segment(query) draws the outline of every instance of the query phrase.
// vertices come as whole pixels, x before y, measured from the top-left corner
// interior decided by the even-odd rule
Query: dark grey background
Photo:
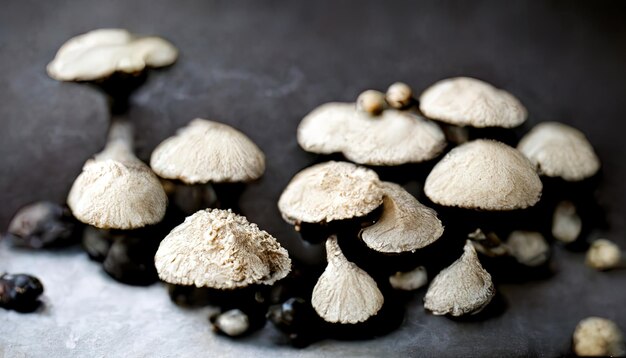
[[[227,122],[247,133],[267,154],[267,170],[262,180],[250,186],[242,198],[242,211],[293,250],[300,240],[281,219],[275,204],[280,193],[293,174],[313,161],[314,157],[300,150],[294,137],[300,119],[317,105],[334,100],[352,101],[360,91],[371,87],[383,90],[393,81],[406,81],[418,92],[440,78],[462,75],[480,77],[515,94],[529,108],[529,123],[555,119],[583,129],[602,160],[604,173],[598,200],[606,212],[610,231],[600,233],[626,247],[625,209],[626,151],[621,124],[626,117],[626,8],[618,2],[488,1],[467,2],[351,1],[93,1],[2,1],[0,17],[0,230],[4,230],[13,212],[21,205],[38,199],[63,200],[85,160],[103,146],[109,116],[103,96],[89,86],[56,82],[46,76],[45,67],[63,42],[74,35],[99,27],[122,27],[138,33],[164,35],[181,50],[179,62],[168,70],[151,72],[147,83],[134,96],[129,114],[137,127],[137,149],[140,157],[147,160],[153,147],[196,116]],[[402,329],[388,337],[365,343],[380,353],[385,351],[415,355],[533,355],[552,356],[568,353],[571,333],[578,319],[593,313],[613,318],[626,330],[626,311],[624,307],[626,277],[623,272],[595,273],[582,266],[583,254],[556,249],[556,276],[547,281],[498,287],[509,307],[503,315],[483,322],[459,323],[425,314],[419,302],[411,308]],[[241,344],[261,344],[263,337],[256,336]]]

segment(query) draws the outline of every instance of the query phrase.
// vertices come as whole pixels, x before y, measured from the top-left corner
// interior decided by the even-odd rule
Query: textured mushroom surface
[[[383,212],[379,220],[374,224],[363,229],[360,235],[369,248],[380,252],[391,253],[397,253],[416,250],[425,247],[438,239],[443,234],[444,229],[434,210],[425,206],[398,184],[382,181],[381,186],[384,192],[383,205]]]
[[[495,294],[495,289],[491,279],[491,275],[482,267],[473,246],[468,240],[465,245],[463,255],[451,265],[440,272],[433,280],[424,298],[424,307],[437,315],[449,314],[453,316],[458,316],[477,313],[489,303]]]
[[[196,118],[185,127],[179,129],[176,135],[166,139],[156,147],[151,156],[150,164],[153,170],[161,177],[168,179],[178,179],[188,184],[234,182],[247,182],[260,178],[265,171],[265,156],[258,146],[243,133],[225,124],[204,119]]]
[[[432,159],[442,152],[446,145],[445,136],[438,125],[415,114],[394,109],[387,109],[377,116],[373,116],[363,111],[357,110],[355,105],[351,103],[327,103],[315,109],[302,120],[297,131],[298,142],[303,149],[310,152],[321,154],[341,153],[349,160],[360,164],[379,165],[398,165],[408,163],[416,163]]]
[[[548,244],[541,233],[537,232],[519,231],[512,231],[506,241],[506,245],[510,254],[515,257],[518,262],[524,265],[531,266],[538,266],[544,264],[549,258],[550,249]]]
[[[622,333],[618,326],[612,321],[604,318],[596,317],[589,317],[580,321],[577,326],[573,335],[573,344],[574,352],[579,356],[590,356],[601,357],[605,356],[618,357],[624,356],[626,352]]]
[[[316,284],[313,290],[311,303],[318,315],[328,322],[353,324],[364,321],[378,312],[383,304],[384,298],[375,281],[365,271],[346,259],[339,246],[335,236],[331,236],[326,242],[326,246],[328,265]]]
[[[461,126],[484,127],[502,127],[509,128],[518,126],[526,120],[527,111],[517,98],[505,91],[477,79],[465,77],[458,77],[439,81],[425,90],[420,97],[420,109],[427,117],[451,124]]]
[[[618,267],[621,263],[622,259],[621,249],[616,244],[609,240],[605,239],[598,239],[593,242],[587,252],[585,263],[590,267],[599,270],[607,270]]]
[[[176,61],[178,54],[177,49],[169,42],[159,37],[143,36],[135,35],[123,29],[98,29],[77,36],[67,41],[58,51],[54,59],[47,67],[48,74],[53,78],[62,81],[89,81],[101,79],[109,76],[115,72],[136,73],[141,71],[148,67],[161,67],[170,65]]]
[[[542,188],[542,183],[533,166],[519,151],[505,144],[495,141],[482,139],[469,142],[452,149],[433,169],[425,181],[424,193],[434,202],[446,206],[455,206],[465,208],[489,210],[508,210],[525,208],[533,205],[540,199]]]
[[[407,291],[411,291],[416,290],[426,284],[428,280],[427,273],[426,269],[422,266],[420,266],[408,272],[397,272],[389,277],[389,282],[391,286],[395,289]]]
[[[278,205],[284,219],[290,223],[302,222],[315,223],[347,219],[366,215],[381,205],[383,201],[383,191],[380,185],[378,175],[372,170],[349,163],[332,161],[315,165],[305,169],[295,175],[285,189],[279,198]]]
[[[560,177],[569,181],[578,181],[592,176],[600,169],[600,162],[592,146],[582,132],[575,128],[558,122],[542,122],[537,125],[521,139],[517,147],[537,168],[539,173],[550,177]]]
[[[263,284],[270,285],[286,276],[291,268],[291,261],[286,250],[268,233],[259,229],[257,225],[249,223],[245,217],[233,213],[229,210],[207,209],[198,212],[186,218],[184,222],[172,230],[161,243],[155,257],[155,263],[159,277],[168,283],[220,289],[230,289],[244,287],[253,284]]]

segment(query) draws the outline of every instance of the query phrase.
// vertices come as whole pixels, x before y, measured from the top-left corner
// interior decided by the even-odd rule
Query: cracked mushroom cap
[[[517,98],[504,90],[498,89],[487,83],[474,78],[464,77],[457,77],[439,81],[425,90],[420,97],[420,109],[427,117],[458,126],[470,126],[479,128],[486,127],[503,127],[508,128],[515,127],[523,123],[527,117],[527,111]]]
[[[291,268],[291,261],[286,250],[268,233],[259,229],[256,224],[249,223],[245,217],[233,213],[229,210],[208,209],[199,211],[191,216],[187,217],[183,223],[172,230],[161,243],[155,257],[155,264],[159,277],[164,281],[172,284],[189,285],[219,289],[231,289],[244,287],[254,284],[263,284],[270,285],[286,276]]]
[[[386,253],[397,253],[416,250],[424,247],[436,241],[443,233],[444,229],[434,210],[425,206],[398,184],[382,181],[381,186],[384,192],[382,215],[376,223],[363,229],[360,236],[370,249]]]
[[[361,164],[390,166],[427,161],[439,155],[446,145],[446,141],[443,132],[438,125],[415,114],[394,109],[387,109],[377,116],[373,116],[362,110],[358,110],[353,103],[327,103],[317,108],[305,117],[299,125],[297,133],[298,142],[305,151],[321,154],[342,153],[348,160]]]
[[[465,244],[463,255],[451,265],[440,272],[433,280],[424,298],[424,307],[437,315],[449,314],[455,316],[478,313],[489,303],[495,294],[495,289],[490,275],[481,265],[476,252],[469,239]]]
[[[82,222],[103,229],[134,229],[160,222],[165,214],[167,203],[167,197],[161,185],[159,180],[147,165],[135,158],[121,161],[97,157],[86,162],[81,173],[74,182],[67,198],[67,203],[75,217]]]
[[[579,181],[595,175],[600,167],[600,162],[593,148],[583,133],[577,129],[558,122],[544,122],[537,125],[521,139],[517,147],[537,168],[540,174],[552,177],[559,177],[569,181]]]
[[[542,183],[533,166],[519,151],[502,143],[491,140],[474,140],[454,148],[436,165],[426,179],[424,190],[425,194],[434,202],[441,205],[473,209],[490,210],[494,211],[520,209],[532,206],[540,199],[542,188]]]
[[[384,302],[384,298],[374,279],[356,265],[346,259],[339,247],[336,236],[331,236],[326,242],[327,259],[328,265],[316,284],[313,290],[311,303],[318,315],[326,321],[333,323],[353,324],[366,321],[370,317],[375,315],[380,309]]]
[[[151,156],[150,165],[158,176],[168,179],[177,179],[189,184],[204,184],[210,182],[216,183],[247,182],[255,180],[263,175],[265,168],[265,156],[258,146],[243,133],[225,124],[204,119],[196,118],[186,126],[182,128],[173,136],[166,139],[156,147]]]
[[[284,219],[291,224],[302,222],[312,223],[329,222],[335,220],[343,220],[366,215],[380,206],[383,201],[383,193],[378,176],[375,172],[369,169],[345,162],[330,161],[312,166],[301,171],[294,176],[279,198],[278,205]]]
[[[122,72],[131,74],[143,71],[147,67],[162,67],[170,65],[176,61],[179,52],[170,42],[158,37],[134,35],[123,29],[97,29],[75,37],[67,41],[58,51],[53,61],[48,64],[47,69],[49,76],[59,81],[91,81],[105,78],[116,72]]]

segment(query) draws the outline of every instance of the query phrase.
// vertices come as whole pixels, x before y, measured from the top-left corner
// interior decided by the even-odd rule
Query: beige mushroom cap
[[[424,192],[432,201],[441,205],[473,209],[494,210],[509,210],[525,208],[533,205],[540,199],[542,188],[542,183],[533,166],[519,151],[502,143],[491,140],[475,140],[454,148],[436,165],[428,176],[425,183]]]
[[[150,37],[134,35],[123,29],[97,29],[75,37],[67,41],[58,51],[53,61],[48,64],[47,70],[50,77],[62,81],[90,81],[105,78],[116,72],[134,73],[142,71],[147,67],[161,67],[170,65],[176,61],[179,52],[170,42],[158,37]]]
[[[188,184],[196,184],[230,182],[247,182],[260,178],[265,171],[265,156],[258,146],[243,133],[225,124],[204,119],[196,118],[185,127],[179,129],[176,135],[166,139],[156,147],[151,156],[150,164],[152,168],[160,177],[168,179],[178,179]]]
[[[587,252],[585,262],[588,266],[597,270],[607,270],[619,267],[622,261],[622,254],[618,245],[611,241],[606,239],[598,239],[593,242]]]
[[[424,298],[424,307],[437,315],[449,314],[455,316],[478,313],[489,303],[495,294],[495,289],[490,275],[481,265],[474,248],[468,239],[465,245],[463,255],[451,265],[440,272],[433,280]]]
[[[427,117],[458,126],[487,127],[503,127],[508,128],[515,127],[523,123],[527,117],[527,110],[514,96],[507,92],[477,79],[465,77],[457,77],[439,81],[425,90],[420,97],[420,109]]]
[[[556,122],[542,122],[537,125],[521,139],[517,147],[537,168],[540,174],[552,177],[560,177],[568,181],[579,181],[594,175],[600,169],[600,162],[592,146],[582,132],[570,126]]]
[[[385,195],[383,199],[383,212],[379,220],[374,224],[363,229],[360,236],[370,249],[385,253],[397,253],[416,250],[425,247],[438,239],[443,234],[444,229],[434,210],[425,206],[398,184],[382,181],[381,186]]]
[[[521,264],[533,267],[542,265],[549,259],[550,249],[548,244],[541,233],[537,232],[521,231],[512,231],[507,240],[506,245],[510,254]]]
[[[580,321],[577,326],[573,335],[573,344],[574,352],[579,356],[596,356],[600,357],[604,356],[619,357],[623,356],[626,352],[622,333],[618,326],[612,321],[604,318],[596,317],[589,317]]]
[[[301,171],[294,176],[279,198],[278,205],[284,219],[291,224],[299,222],[316,223],[347,219],[366,215],[380,206],[383,201],[383,193],[378,176],[375,172],[369,169],[345,162],[330,161],[312,166]]]
[[[326,242],[326,246],[328,265],[316,284],[313,290],[311,303],[317,314],[327,322],[336,323],[352,324],[364,321],[378,312],[384,303],[384,298],[375,281],[368,274],[353,263],[347,260],[340,249],[335,236],[331,236]]]
[[[387,109],[377,116],[373,116],[363,111],[358,110],[353,103],[327,103],[315,109],[303,119],[298,128],[297,134],[298,142],[303,149],[309,152],[321,154],[341,153],[349,160],[360,164],[377,165],[396,165],[421,162],[432,159],[441,153],[447,144],[443,132],[437,124],[427,120],[413,113],[391,109]]]
[[[187,217],[183,223],[172,230],[161,243],[155,257],[155,264],[159,277],[167,283],[222,289],[230,289],[243,287],[253,284],[263,284],[270,285],[286,276],[291,268],[291,261],[286,250],[268,233],[259,229],[256,224],[252,224],[244,217],[233,213],[229,210],[205,209]]]
[[[391,286],[395,289],[399,290],[410,291],[416,290],[421,287],[427,284],[428,281],[427,272],[424,266],[420,266],[408,272],[397,272],[389,277],[389,282]]]

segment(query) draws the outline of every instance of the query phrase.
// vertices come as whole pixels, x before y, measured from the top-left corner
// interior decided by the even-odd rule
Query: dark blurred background
[[[139,157],[147,161],[155,145],[196,116],[229,123],[249,135],[267,155],[267,170],[263,179],[247,188],[241,200],[242,212],[292,250],[301,244],[291,227],[282,221],[275,202],[293,174],[314,161],[315,157],[299,149],[294,132],[301,118],[316,106],[329,101],[352,101],[365,88],[384,90],[394,81],[406,81],[418,93],[438,79],[460,75],[477,77],[514,93],[529,110],[528,127],[543,120],[555,120],[573,125],[585,132],[603,162],[603,172],[597,200],[606,213],[609,231],[599,232],[626,248],[625,208],[626,154],[622,130],[626,112],[626,2],[595,1],[239,1],[20,1],[2,1],[0,22],[0,231],[4,231],[14,211],[24,204],[41,199],[62,201],[86,159],[103,147],[108,123],[106,99],[91,86],[53,81],[44,69],[64,40],[99,27],[123,27],[137,33],[163,35],[180,49],[179,61],[169,69],[151,72],[146,83],[133,96],[128,115],[137,126],[136,144]],[[393,338],[382,341],[407,354],[477,353],[555,356],[568,352],[572,328],[584,315],[597,314],[613,318],[626,330],[626,311],[622,306],[626,293],[624,273],[594,274],[582,265],[582,254],[562,250],[555,252],[558,273],[548,281],[500,288],[510,309],[500,317],[470,325],[423,315],[419,301],[409,312],[408,321],[419,311],[420,319],[403,327],[402,340]]]

